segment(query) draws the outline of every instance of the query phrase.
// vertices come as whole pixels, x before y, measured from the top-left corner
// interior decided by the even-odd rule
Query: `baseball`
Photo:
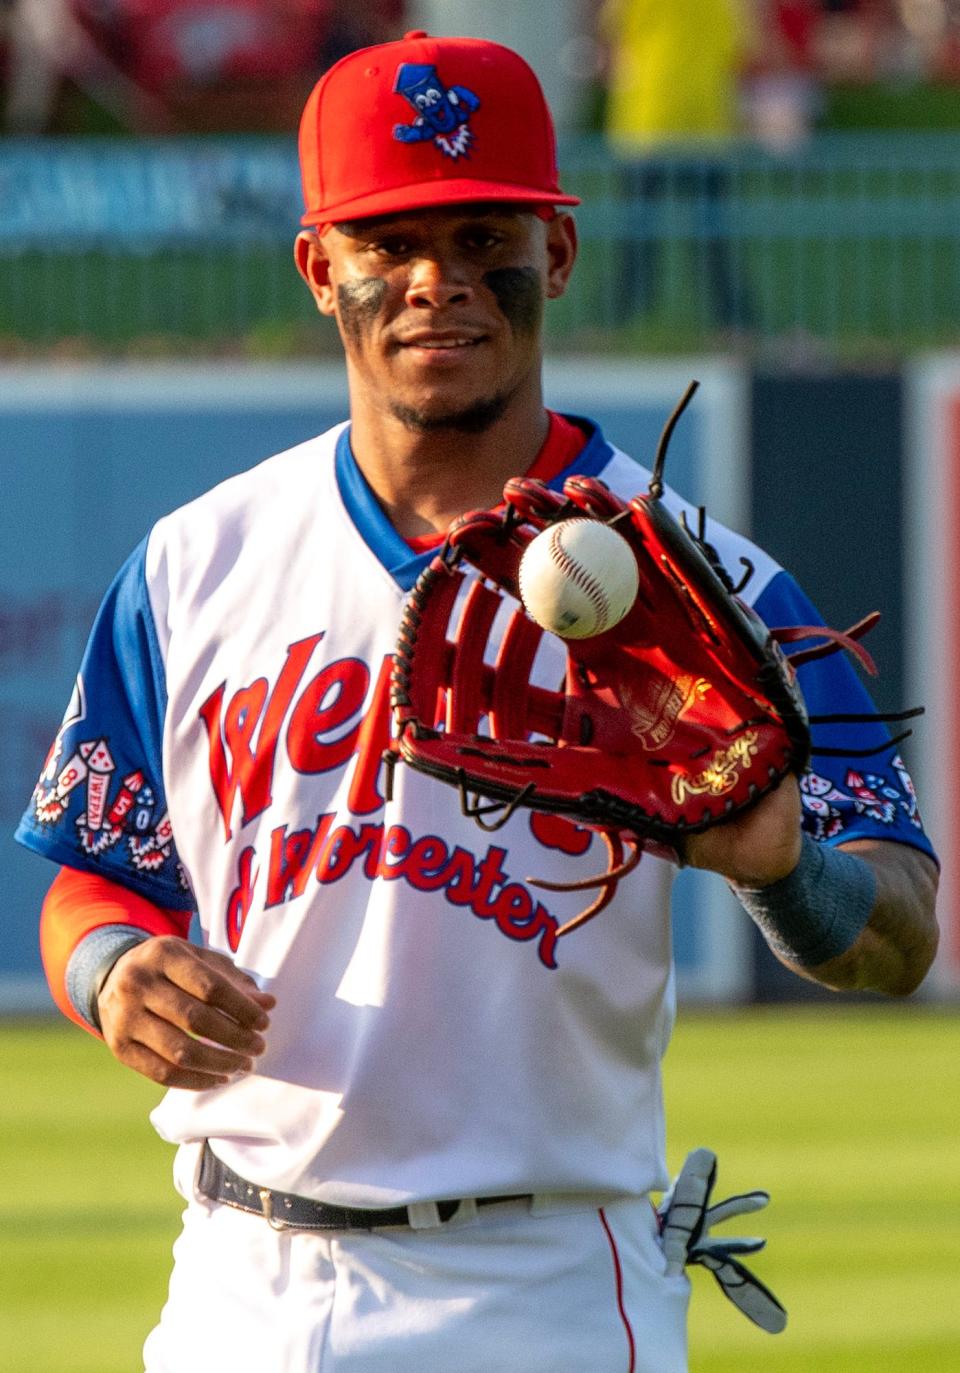
[[[519,583],[522,602],[529,615],[544,628],[566,639],[581,639],[600,634],[617,624],[632,606],[638,589],[638,571],[635,557],[627,541],[611,527],[592,519],[575,517],[547,527],[531,541],[520,560]]]

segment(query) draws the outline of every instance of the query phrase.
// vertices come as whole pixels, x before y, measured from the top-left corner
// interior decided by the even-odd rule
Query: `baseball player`
[[[375,1373],[502,1373],[683,1373],[688,1286],[675,1237],[693,1231],[675,1208],[667,1254],[650,1196],[667,1186],[660,1067],[675,1013],[667,899],[672,868],[648,855],[599,918],[561,939],[556,932],[581,906],[580,894],[530,888],[526,873],[568,882],[604,868],[595,834],[553,817],[518,811],[495,833],[483,833],[437,781],[401,767],[387,800],[382,756],[390,738],[389,667],[406,596],[454,516],[498,504],[506,478],[526,472],[557,488],[570,472],[592,474],[627,498],[650,476],[585,418],[548,413],[540,392],[543,304],[566,291],[577,251],[572,198],[558,186],[552,125],[534,74],[514,52],[485,41],[415,34],[344,58],[319,81],[304,111],[299,149],[306,205],[295,262],[321,313],[337,319],[347,360],[349,421],[232,479],[157,523],[118,574],[99,611],[72,698],[18,833],[21,841],[61,865],[44,906],[40,936],[51,989],[64,1013],[103,1038],[118,1060],[169,1089],[151,1118],[162,1137],[178,1145],[174,1179],[187,1204],[166,1306],[144,1349],[148,1373]],[[799,786],[791,776],[742,819],[689,839],[684,861],[725,874],[784,962],[825,985],[907,994],[921,981],[935,952],[935,864],[903,763],[880,723],[827,730],[852,756],[823,756]],[[749,555],[755,574],[744,594],[769,624],[808,623],[815,613],[788,574],[740,536],[712,523],[706,531],[727,567]],[[841,654],[799,669],[810,712],[869,713],[871,703]],[[699,1154],[681,1194],[702,1204],[711,1167]]]

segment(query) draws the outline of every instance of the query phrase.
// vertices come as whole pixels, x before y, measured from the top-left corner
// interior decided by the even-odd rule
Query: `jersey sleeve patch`
[[[859,838],[879,838],[908,843],[935,857],[934,852],[923,826],[913,781],[885,723],[869,720],[863,723],[813,724],[813,752],[810,766],[800,782],[804,829],[820,842],[840,843]],[[841,652],[800,665],[796,673],[810,714],[876,714],[876,707],[847,656]],[[780,571],[759,596],[754,608],[769,627],[801,624],[824,624],[823,618],[789,574]],[[817,746],[850,751],[835,756],[817,753]]]
[[[186,875],[176,850],[162,782],[162,741],[166,696],[163,669],[145,582],[145,542],[131,555],[107,593],[93,627],[73,693],[16,836],[21,843],[61,864],[103,875],[162,905],[188,910],[193,904]]]

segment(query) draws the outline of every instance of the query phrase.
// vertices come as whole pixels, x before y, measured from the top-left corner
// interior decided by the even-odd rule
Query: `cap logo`
[[[468,154],[475,137],[469,123],[471,115],[480,105],[479,96],[463,86],[446,86],[432,64],[401,63],[396,73],[394,92],[401,95],[409,102],[416,114],[413,123],[394,125],[393,138],[405,143],[433,142],[443,155],[455,159]]]

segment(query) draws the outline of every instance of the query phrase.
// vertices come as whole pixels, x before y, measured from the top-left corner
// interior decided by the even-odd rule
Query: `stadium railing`
[[[565,184],[585,198],[577,215],[583,247],[578,286],[551,311],[551,342],[558,349],[664,352],[742,344],[819,350],[831,356],[874,357],[960,340],[960,153],[955,136],[930,134],[821,135],[785,152],[742,143],[709,158],[660,156],[631,164],[616,160],[600,140],[567,141],[560,150]],[[336,345],[328,322],[320,322],[290,262],[290,244],[298,224],[299,186],[292,139],[222,138],[173,140],[0,140],[0,357],[36,352],[151,354],[230,351],[265,356],[329,352]]]

